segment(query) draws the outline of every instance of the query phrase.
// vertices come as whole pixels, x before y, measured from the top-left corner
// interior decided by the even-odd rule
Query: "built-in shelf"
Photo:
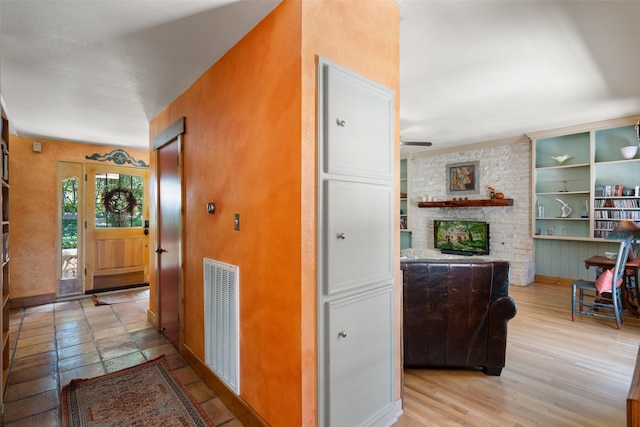
[[[2,374],[0,377],[0,407],[4,409],[4,392],[6,388],[10,355],[10,348],[9,339],[10,335],[9,326],[10,309],[9,282],[9,188],[8,154],[9,156],[9,123],[5,113],[0,105],[0,232],[1,236],[0,243],[1,252],[0,257],[0,294],[2,298],[0,301],[0,332],[2,337],[0,347],[0,371]],[[4,410],[0,408],[0,418],[2,418]]]
[[[454,208],[475,207],[508,206],[513,206],[513,199],[477,199],[475,200],[448,200],[442,201],[422,202],[418,202],[417,205],[420,208]]]

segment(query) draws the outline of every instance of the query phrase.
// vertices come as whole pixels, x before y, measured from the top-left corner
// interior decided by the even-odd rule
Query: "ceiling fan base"
[[[432,142],[426,141],[401,141],[401,145],[408,146],[418,146],[427,147],[432,146]]]

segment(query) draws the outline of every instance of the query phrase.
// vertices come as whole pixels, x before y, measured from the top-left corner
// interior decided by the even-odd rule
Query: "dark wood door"
[[[159,301],[159,324],[161,332],[178,348],[180,343],[180,257],[181,250],[180,239],[180,227],[182,204],[182,193],[179,164],[180,156],[180,138],[177,138],[157,149],[158,169],[158,239],[157,258],[159,289],[158,295]]]

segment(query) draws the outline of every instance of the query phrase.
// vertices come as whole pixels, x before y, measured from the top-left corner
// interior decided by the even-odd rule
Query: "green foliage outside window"
[[[62,249],[72,249],[77,248],[78,229],[77,228],[78,198],[78,177],[75,177],[62,180]]]
[[[119,174],[105,174],[96,176],[95,185],[95,194],[96,198],[95,209],[95,226],[99,228],[122,227],[141,227],[143,222],[142,216],[143,196],[143,178],[138,176]]]

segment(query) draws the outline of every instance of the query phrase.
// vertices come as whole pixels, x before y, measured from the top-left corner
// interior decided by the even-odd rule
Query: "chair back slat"
[[[625,271],[625,265],[627,261],[631,245],[632,236],[628,236],[626,239],[621,241],[616,262],[613,276],[612,280],[613,280],[611,289],[616,293],[619,292],[618,283],[623,283],[624,279]]]

